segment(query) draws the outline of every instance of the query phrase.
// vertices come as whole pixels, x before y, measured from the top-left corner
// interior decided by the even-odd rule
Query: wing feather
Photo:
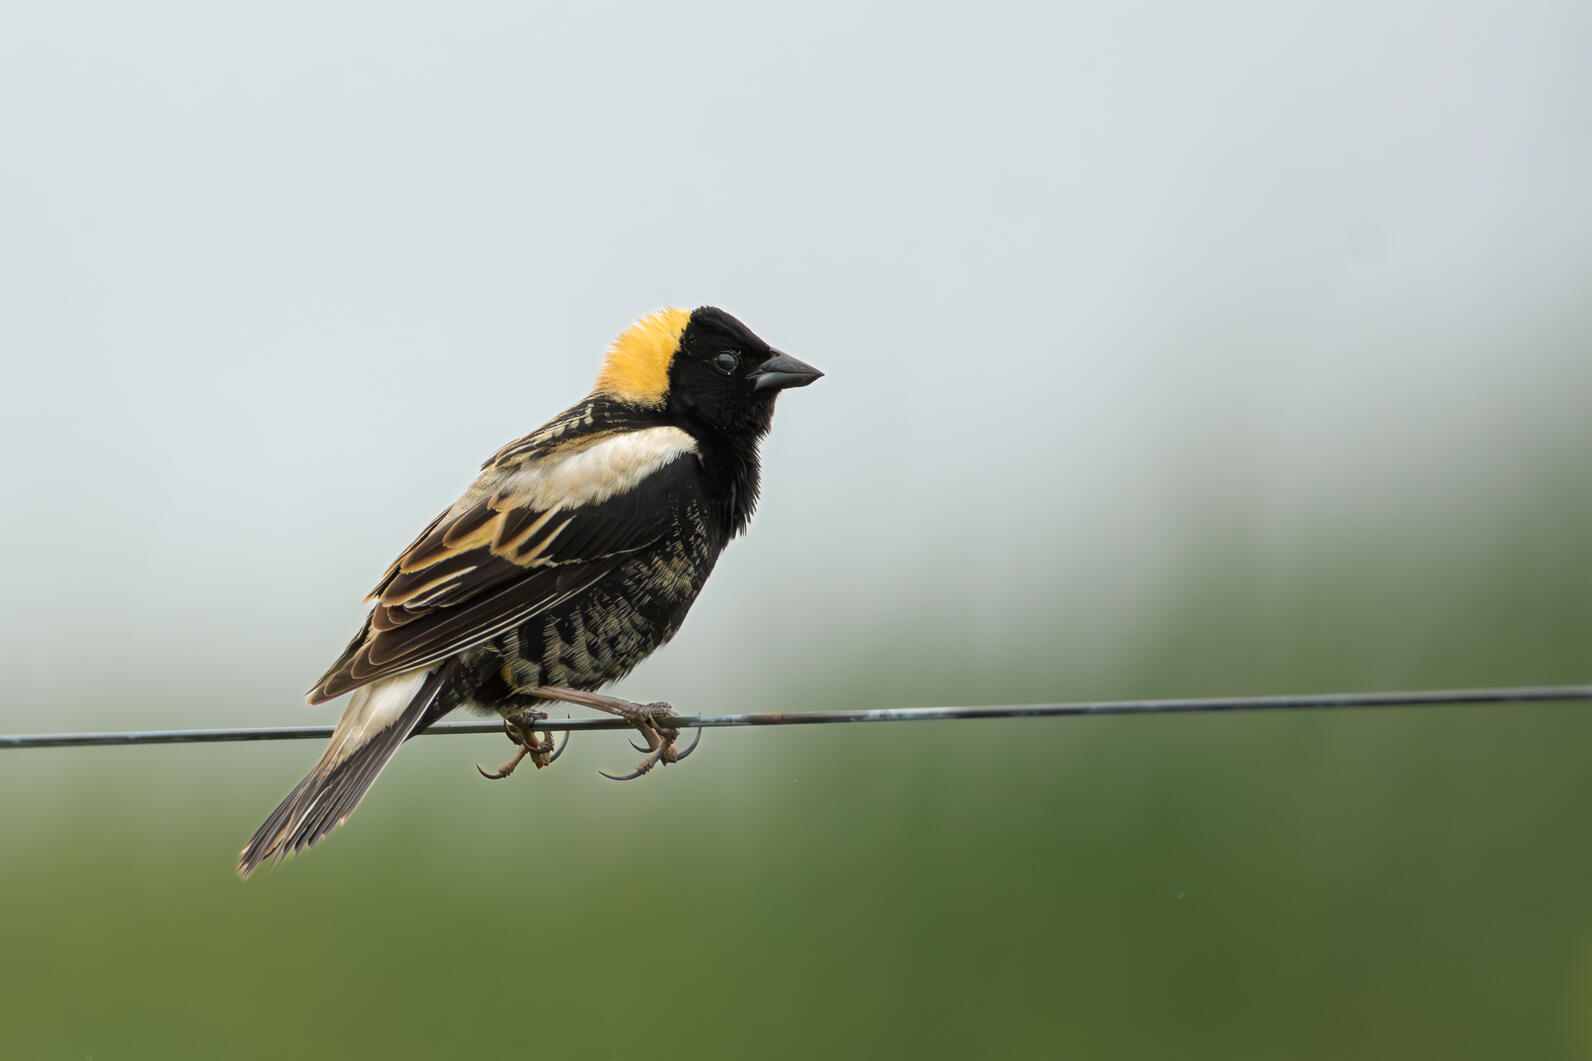
[[[490,463],[460,501],[436,518],[388,569],[368,600],[373,604],[362,628],[308,696],[312,703],[322,702],[384,677],[434,663],[487,640],[587,590],[634,553],[655,543],[669,533],[681,500],[702,499],[700,468],[691,436],[674,427],[653,427],[625,432],[595,431],[588,444],[567,428],[545,444],[541,456],[523,440],[499,452],[508,460]]]

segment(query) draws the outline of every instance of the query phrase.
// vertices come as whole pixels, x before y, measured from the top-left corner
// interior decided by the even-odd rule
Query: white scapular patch
[[[665,425],[611,436],[559,459],[506,468],[491,464],[447,512],[447,519],[456,518],[487,499],[499,512],[518,507],[544,513],[543,519],[520,531],[513,543],[500,543],[494,548],[519,550],[555,511],[598,504],[637,485],[670,461],[697,451],[696,440],[682,430]]]
[[[611,437],[549,465],[514,470],[497,484],[497,492],[532,510],[566,509],[600,503],[639,484],[647,477],[681,455],[697,452],[696,442],[687,432],[673,426],[658,426]]]
[[[518,468],[497,485],[499,494],[513,495],[515,502],[537,510],[595,505],[627,490],[675,458],[696,451],[696,440],[676,427],[652,427],[615,436],[542,467]]]

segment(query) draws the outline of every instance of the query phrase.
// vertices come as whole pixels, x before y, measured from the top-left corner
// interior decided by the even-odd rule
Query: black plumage
[[[239,857],[239,872],[246,877],[262,862],[310,846],[348,816],[403,741],[460,706],[521,718],[548,700],[548,686],[589,692],[623,676],[676,633],[723,549],[748,524],[759,493],[758,443],[767,433],[778,391],[812,382],[821,373],[771,348],[734,318],[710,306],[690,312],[669,309],[642,319],[613,343],[594,392],[533,433],[500,448],[461,499],[437,517],[393,563],[372,593],[364,625],[308,696],[311,704],[354,693],[322,760],[261,826]],[[639,720],[658,761],[673,761],[672,732]],[[548,760],[537,745],[525,744],[540,766]]]

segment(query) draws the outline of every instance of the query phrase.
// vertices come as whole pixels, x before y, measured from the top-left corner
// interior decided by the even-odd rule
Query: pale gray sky
[[[796,5],[777,12],[746,5],[35,4],[0,14],[0,467],[9,591],[3,617],[9,729],[101,723],[136,698],[143,724],[307,718],[296,700],[357,624],[360,599],[397,549],[463,486],[482,457],[585,393],[606,343],[635,316],[664,304],[718,303],[829,376],[784,400],[767,449],[765,502],[748,540],[733,547],[680,640],[631,680],[650,695],[719,692],[703,666],[750,644],[747,626],[778,624],[800,652],[831,661],[892,625],[929,623],[947,645],[1068,633],[1085,653],[1128,635],[1197,512],[1227,506],[1284,549],[1326,512],[1406,509],[1456,523],[1586,408],[1592,249],[1592,7],[1570,3]]]

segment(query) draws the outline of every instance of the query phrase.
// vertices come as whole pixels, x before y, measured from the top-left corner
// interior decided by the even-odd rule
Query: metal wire
[[[1044,704],[915,708],[694,716],[680,716],[675,723],[680,729],[1024,718],[1317,710],[1384,707],[1423,707],[1523,703],[1592,701],[1592,684],[1560,686],[1356,693],[1334,693],[1247,697],[1106,701]],[[304,726],[45,734],[0,735],[0,749],[240,742],[329,738],[332,726]],[[621,718],[550,719],[535,723],[534,729],[546,731],[625,730],[633,727]],[[501,721],[435,724],[420,735],[502,733]]]

